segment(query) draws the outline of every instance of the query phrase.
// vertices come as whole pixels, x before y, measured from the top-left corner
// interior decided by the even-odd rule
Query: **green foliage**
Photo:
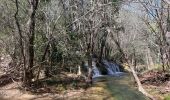
[[[78,82],[77,80],[73,80],[71,84],[71,85],[73,88],[77,88]]]
[[[112,0],[113,4],[113,6],[115,9],[115,13],[118,13],[119,11],[120,5],[121,3],[119,2],[123,0]]]
[[[8,36],[6,33],[2,32],[0,32],[0,39],[7,38]]]
[[[62,58],[63,53],[62,50],[58,49],[55,47],[54,46],[51,54],[51,58],[52,62],[60,62],[61,61],[63,57]]]
[[[47,3],[51,1],[52,0],[39,0],[45,3]]]
[[[165,97],[164,100],[170,100],[170,95],[169,95]]]
[[[112,0],[112,2],[117,2],[121,0],[119,0]]]
[[[34,45],[35,53],[36,57],[38,61],[41,61],[44,50],[46,44],[44,44],[45,41],[43,39],[40,34],[42,33],[40,33],[36,35],[35,40],[35,47]]]
[[[56,86],[56,90],[61,91],[67,90],[66,89],[66,87],[62,84],[60,84]]]
[[[77,40],[77,36],[78,37],[76,33],[74,32],[69,32],[68,34],[71,40]]]

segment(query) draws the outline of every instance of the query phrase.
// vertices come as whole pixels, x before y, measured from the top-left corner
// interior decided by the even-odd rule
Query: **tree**
[[[154,38],[156,38],[155,41],[154,41],[158,48],[159,49],[160,57],[162,64],[163,71],[165,71],[166,67],[165,69],[166,65],[168,68],[169,64],[169,60],[168,62],[169,56],[169,43],[167,42],[166,35],[169,29],[168,26],[169,28],[169,13],[168,6],[166,2],[162,1],[159,2],[155,0],[151,2],[152,1],[143,1],[143,2],[140,0],[139,1],[143,6],[146,12],[148,17],[146,18],[148,19],[144,19],[144,20],[146,24],[149,28],[151,32],[151,34],[154,34]],[[153,25],[154,23],[154,27]]]
[[[30,84],[33,78],[33,69],[32,69],[34,65],[34,47],[35,31],[36,11],[38,8],[38,6],[39,0],[29,0],[28,3],[30,7],[29,10],[28,14],[29,16],[27,24],[26,35],[28,36],[24,38],[25,42],[25,44],[23,44],[23,35],[20,25],[18,17],[19,7],[19,1],[17,0],[15,0],[16,7],[15,20],[19,36],[20,49],[22,57],[21,56],[21,60],[23,57],[24,69],[23,67],[24,71],[24,74],[23,81],[26,86],[30,86]]]

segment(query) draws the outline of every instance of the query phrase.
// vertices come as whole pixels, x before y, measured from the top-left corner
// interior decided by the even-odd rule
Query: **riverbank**
[[[170,100],[170,76],[169,72],[164,72],[157,70],[159,71],[155,70],[151,70],[151,71],[146,72],[141,75],[140,75],[139,79],[140,77],[141,82],[146,90],[155,97],[159,100]]]
[[[63,90],[62,92],[58,93],[55,92],[51,93],[38,93],[36,94],[28,92],[25,92],[18,89],[18,84],[16,83],[10,84],[0,89],[1,97],[5,99],[3,100],[10,100],[12,97],[12,100],[62,100],[85,100],[125,100],[126,97],[126,100],[147,100],[147,98],[141,93],[137,91],[137,88],[135,88],[133,78],[128,74],[121,76],[114,77],[116,76],[103,76],[96,78],[94,78],[94,81],[93,86],[85,89],[81,88],[77,89]]]

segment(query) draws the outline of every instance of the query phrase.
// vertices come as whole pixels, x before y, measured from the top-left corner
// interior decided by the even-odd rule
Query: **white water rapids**
[[[119,76],[123,74],[124,73],[120,71],[119,65],[115,63],[109,62],[106,60],[101,61],[103,62],[104,66],[107,70],[107,73],[108,75]],[[104,76],[102,75],[101,74],[101,73],[97,66],[96,67],[96,62],[93,62],[92,64],[93,68],[92,71],[93,69],[93,78],[101,76]]]

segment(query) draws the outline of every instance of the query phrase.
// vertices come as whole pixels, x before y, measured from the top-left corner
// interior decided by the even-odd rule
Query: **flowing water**
[[[119,76],[123,74],[124,73],[120,71],[119,65],[115,63],[109,62],[106,60],[101,61],[103,62],[104,65],[103,68],[104,66],[107,70],[107,74],[113,76]],[[93,78],[99,77],[104,75],[101,75],[101,73],[97,66],[96,67],[96,62],[94,62],[92,63],[93,69]]]
[[[67,100],[150,100],[143,95],[143,94],[138,91],[134,84],[133,78],[127,73],[125,73],[125,74],[118,77],[117,76],[113,76],[107,75],[93,78],[93,83],[92,87],[89,87],[83,94],[72,98]]]
[[[149,100],[143,94],[136,90],[138,89],[135,87],[133,78],[128,74],[120,71],[119,65],[111,62],[106,61],[108,60],[103,60],[104,67],[107,69],[107,74],[109,75],[101,75],[101,73],[97,66],[95,62],[92,63],[93,69],[93,82],[94,82],[92,87],[87,90],[87,92],[80,97],[79,98],[78,100]]]
[[[96,65],[96,62],[92,62],[93,70],[92,68],[93,72],[93,78],[101,76],[101,74],[99,70]]]

